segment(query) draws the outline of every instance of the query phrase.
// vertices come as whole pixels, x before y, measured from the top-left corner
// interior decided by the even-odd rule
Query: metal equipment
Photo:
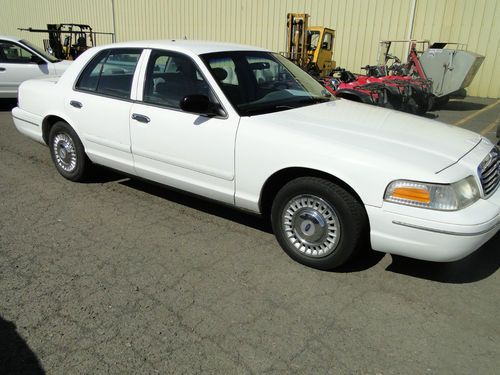
[[[333,44],[335,36],[335,30],[320,26],[309,26],[309,14],[301,13],[287,13],[287,24],[286,51],[282,54],[293,62],[312,75],[316,77],[324,77],[330,75],[335,65],[335,61],[332,60],[333,54]]]
[[[465,89],[469,86],[485,58],[484,56],[465,50],[463,44],[447,42],[436,42],[431,45],[428,41],[380,41],[378,65],[387,66],[388,61],[396,58],[388,52],[394,43],[410,43],[410,48],[406,64],[399,63],[399,69],[398,74],[432,80],[432,93],[440,102],[445,102],[451,97],[456,97],[463,98],[467,95]],[[418,50],[417,45],[421,45],[424,49]],[[456,46],[454,48],[445,48],[450,45]]]

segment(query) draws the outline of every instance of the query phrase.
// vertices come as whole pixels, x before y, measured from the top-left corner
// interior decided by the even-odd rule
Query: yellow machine
[[[309,73],[320,77],[329,76],[336,65],[334,60],[332,60],[333,54],[333,45],[335,34],[335,30],[320,26],[308,26],[309,14],[290,13],[287,16],[287,51],[283,54],[296,64]]]

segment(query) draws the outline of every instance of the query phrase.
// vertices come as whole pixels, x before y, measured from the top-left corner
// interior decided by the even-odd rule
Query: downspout
[[[114,0],[111,0],[112,16],[112,22],[113,32],[112,39],[112,43],[115,43],[116,41],[116,30],[115,13],[115,7]]]
[[[417,0],[412,0],[410,18],[410,20],[407,34],[408,46],[408,53],[410,52],[411,42],[413,35],[414,22],[415,20],[416,10]]]

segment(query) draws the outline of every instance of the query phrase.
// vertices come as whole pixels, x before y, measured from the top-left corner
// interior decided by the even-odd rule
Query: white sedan
[[[66,69],[70,65],[70,61],[62,61],[39,49],[28,42],[19,38],[0,35],[0,98],[16,98],[18,87],[24,80],[61,75]]]
[[[19,103],[12,113],[18,131],[48,146],[56,168],[63,177],[75,181],[83,180],[94,163],[167,185],[270,218],[277,240],[289,256],[306,265],[321,269],[331,269],[342,265],[361,250],[371,248],[380,251],[433,261],[451,261],[465,257],[494,236],[499,228],[500,194],[498,187],[500,181],[498,148],[478,134],[423,118],[331,97],[323,87],[303,71],[278,54],[258,48],[239,45],[186,41],[147,41],[111,45],[89,50],[76,61],[59,80],[32,80],[22,84],[19,91]]]

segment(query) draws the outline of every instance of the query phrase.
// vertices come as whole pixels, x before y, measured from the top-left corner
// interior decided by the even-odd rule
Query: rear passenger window
[[[144,102],[179,109],[181,99],[189,95],[198,94],[207,96],[211,101],[216,102],[216,99],[204,78],[192,60],[188,57],[179,53],[163,51],[153,51],[150,57],[146,74],[143,99]]]
[[[77,83],[76,88],[80,90],[93,92],[103,94],[109,96],[126,99],[130,98],[131,87],[134,74],[137,63],[142,51],[137,49],[120,49],[118,50],[104,51],[95,56],[83,71]]]

